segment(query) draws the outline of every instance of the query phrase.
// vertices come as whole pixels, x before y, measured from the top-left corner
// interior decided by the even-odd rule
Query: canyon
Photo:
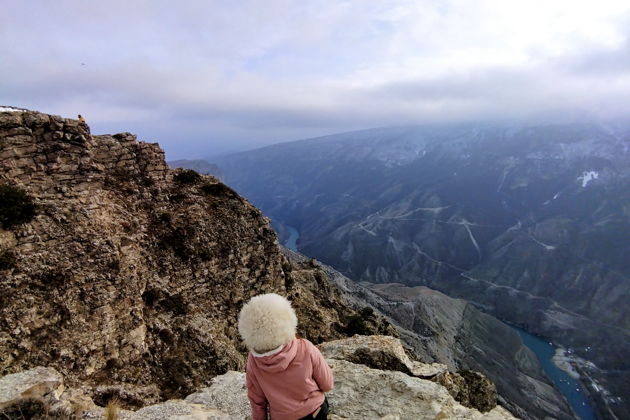
[[[422,285],[471,302],[476,308],[572,351],[601,415],[625,418],[630,414],[626,397],[630,391],[627,356],[630,352],[630,267],[627,262],[630,206],[630,127],[622,123],[596,124],[578,123],[537,125],[479,124],[380,128],[285,143],[215,159],[227,183],[262,209],[272,220],[282,239],[288,237],[287,225],[299,231],[298,250],[329,265],[355,280],[377,284],[399,283],[411,287]]]

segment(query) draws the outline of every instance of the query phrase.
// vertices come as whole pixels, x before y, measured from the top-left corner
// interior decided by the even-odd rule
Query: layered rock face
[[[87,126],[74,120],[32,112],[0,112],[0,184],[24,190],[34,200],[37,215],[27,223],[0,226],[0,254],[12,256],[0,268],[0,375],[16,372],[38,365],[56,368],[71,386],[81,385],[101,405],[116,395],[127,407],[137,407],[167,398],[186,395],[210,380],[213,376],[243,367],[245,350],[239,342],[236,326],[237,313],[248,298],[264,292],[279,292],[293,300],[300,319],[299,333],[315,342],[346,336],[349,320],[358,313],[347,306],[317,267],[289,263],[278,248],[274,232],[258,210],[214,178],[201,176],[191,171],[169,171],[159,145],[139,142],[130,133],[92,137]],[[374,322],[374,331],[388,331],[387,323]]]
[[[336,386],[328,395],[331,412],[329,416],[330,420],[371,419],[401,420],[410,418],[431,420],[464,419],[510,420],[515,418],[502,407],[493,405],[482,411],[464,407],[453,398],[447,389],[435,381],[421,379],[394,369],[393,366],[413,365],[406,356],[399,341],[388,337],[379,336],[369,337],[356,336],[350,339],[326,343],[321,349],[333,371]],[[231,371],[213,379],[210,387],[201,389],[182,400],[174,400],[143,408],[135,412],[123,410],[118,413],[121,419],[138,420],[185,419],[243,420],[251,418],[244,373]],[[63,382],[53,369],[38,368],[27,372],[0,378],[0,415],[5,410],[30,402],[25,394],[23,398],[3,394],[1,390],[10,384],[10,388],[18,388],[26,393],[38,388],[37,398],[55,416],[68,412],[91,418],[103,415],[104,410],[83,399],[81,404],[73,390],[63,390]],[[424,366],[416,363],[415,368],[422,372],[433,370],[434,366]],[[362,354],[362,362],[352,359],[357,352]],[[383,355],[387,355],[388,361],[382,366]],[[488,396],[493,398],[491,389]]]

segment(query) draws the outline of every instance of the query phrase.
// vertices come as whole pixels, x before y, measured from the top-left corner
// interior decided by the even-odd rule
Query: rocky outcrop
[[[207,175],[211,175],[217,178],[222,180],[224,175],[218,166],[214,164],[208,162],[204,160],[193,160],[183,159],[181,160],[169,161],[168,164],[171,168],[176,168],[191,169],[199,173]]]
[[[487,412],[494,408],[497,404],[497,394],[495,384],[479,372],[471,371],[450,372],[446,371],[439,374],[434,378],[434,381],[445,387],[453,397],[464,406],[475,408],[482,412]]]
[[[426,379],[431,379],[448,370],[446,365],[438,363],[422,363],[412,360],[400,341],[392,337],[375,335],[373,336],[355,336],[351,338],[322,343],[318,347],[327,358],[346,360],[357,364],[361,364],[378,369],[400,371],[406,374]]]
[[[341,417],[351,419],[366,419],[370,418],[403,419],[409,418],[420,419],[507,419],[514,418],[507,411],[499,407],[485,414],[465,407],[456,402],[445,388],[433,382],[412,377],[397,371],[383,371],[341,360],[330,359],[336,381],[336,387],[330,394],[330,400],[333,408],[333,412]]]
[[[463,419],[514,420],[513,416],[499,405],[484,412],[462,406],[453,398],[447,389],[438,383],[408,375],[399,371],[390,369],[393,359],[398,359],[398,366],[403,366],[409,362],[404,353],[400,353],[401,343],[397,340],[386,337],[377,337],[368,341],[378,346],[374,356],[380,352],[391,355],[391,360],[384,360],[385,365],[379,368],[377,359],[371,359],[372,368],[345,360],[348,355],[351,359],[356,350],[364,347],[368,342],[366,337],[357,336],[352,338],[322,345],[326,353],[327,361],[334,371],[335,387],[328,395],[331,410],[330,419],[349,419],[425,419],[430,420]],[[250,418],[250,410],[245,383],[245,373],[231,371],[212,380],[211,386],[202,389],[181,400],[172,400],[143,408],[134,412],[120,410],[119,417],[126,420],[193,419],[240,420]],[[103,414],[103,410],[92,404],[79,413],[79,417],[92,418]],[[63,399],[63,395],[47,400],[54,408],[57,400]],[[53,415],[61,415],[61,410],[52,410]],[[4,377],[0,381],[1,388]]]
[[[316,343],[346,336],[352,318],[358,316],[317,266],[289,262],[281,253],[273,231],[261,212],[215,178],[183,170],[169,170],[159,145],[140,142],[132,134],[91,135],[88,126],[75,120],[28,111],[0,112],[0,184],[26,192],[36,205],[36,215],[27,221],[0,227],[0,255],[5,263],[0,265],[0,374],[8,374],[39,366],[50,366],[61,373],[70,387],[80,387],[102,407],[115,396],[125,408],[137,408],[169,398],[182,397],[209,382],[212,377],[243,368],[245,350],[237,336],[236,316],[243,303],[256,294],[273,291],[290,297],[300,317],[299,332]],[[372,333],[394,329],[375,318]]]
[[[431,380],[445,387],[456,401],[467,407],[474,408],[482,412],[487,412],[495,408],[497,404],[497,393],[495,385],[481,373],[469,371],[449,372],[446,365],[438,363],[427,364],[414,361],[409,357],[410,351],[405,349],[400,341],[392,337],[373,335],[375,336],[355,336],[351,338],[324,343],[318,346],[326,358],[344,360],[382,370],[390,370],[403,372],[407,375]]]
[[[87,127],[77,121],[31,112],[0,114],[0,182],[21,188],[34,198],[40,210],[32,222],[2,232],[0,246],[13,252],[17,260],[14,268],[3,271],[0,283],[0,361],[0,372],[11,372],[35,365],[51,365],[64,374],[70,383],[79,380],[97,385],[106,382],[154,387],[148,400],[129,402],[142,404],[190,390],[216,374],[241,367],[243,361],[234,324],[241,301],[265,290],[283,290],[286,278],[282,258],[275,244],[275,236],[259,211],[212,178],[187,179],[182,172],[169,172],[159,145],[138,142],[134,136],[126,133],[109,136],[91,136]]]
[[[64,389],[63,377],[54,369],[42,367],[37,367],[30,370],[8,375],[0,379],[0,413],[11,406],[19,405],[22,401],[35,400],[43,401],[48,400],[58,400]]]

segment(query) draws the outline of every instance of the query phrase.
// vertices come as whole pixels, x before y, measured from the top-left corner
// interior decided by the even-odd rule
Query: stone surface
[[[497,397],[496,386],[482,374],[478,372],[464,371],[454,373],[446,371],[441,373],[431,380],[445,387],[454,398],[463,405],[469,407],[474,407],[480,411],[485,412],[492,410],[497,404]]]
[[[327,362],[332,368],[335,382],[334,389],[327,394],[331,410],[330,419],[471,419],[515,419],[512,415],[500,406],[494,407],[486,413],[460,405],[441,383],[446,381],[431,381],[412,376],[399,371],[376,369],[339,358],[354,356],[354,350],[370,343],[386,354],[396,354],[402,347],[398,340],[387,337],[376,337],[372,339],[356,336],[348,340],[340,340],[320,346],[336,358],[327,357]],[[181,400],[172,400],[148,406],[136,411],[118,410],[120,420],[151,420],[155,419],[204,420],[251,419],[251,413],[245,385],[245,373],[230,371],[214,378],[210,386],[203,388]],[[56,404],[50,414],[82,416],[86,418],[103,418],[105,408],[95,406],[90,398],[79,389],[69,389],[55,395]],[[40,375],[28,372],[1,378],[0,384],[12,384],[9,388],[15,387],[15,383],[39,383],[43,380],[36,381],[24,379],[36,377],[47,378],[55,371],[40,368]],[[479,398],[479,387],[467,387],[469,398]],[[57,373],[52,376],[62,383],[61,376]],[[11,379],[20,375],[23,379],[18,382]],[[463,374],[457,377],[467,379]]]
[[[486,414],[463,406],[455,401],[444,387],[430,381],[405,375],[401,372],[377,370],[345,361],[330,359],[329,363],[333,369],[335,377],[335,388],[328,394],[332,412],[340,416],[355,419],[361,418],[370,419],[472,419],[510,419],[514,417],[500,406]]]
[[[62,375],[54,369],[43,367],[36,367],[25,371],[5,376],[0,379],[0,412],[8,407],[19,404],[27,400],[36,400],[49,403],[58,400],[64,389],[64,383]]]
[[[219,410],[205,407],[199,404],[194,404],[179,400],[172,400],[159,404],[150,406],[139,410],[128,417],[129,420],[160,420],[164,419],[177,420],[232,420],[237,418]]]
[[[456,402],[445,388],[436,383],[407,375],[397,371],[383,371],[343,360],[327,359],[334,372],[335,387],[328,395],[331,411],[330,419],[498,419],[515,419],[510,413],[498,406],[486,414],[476,410],[467,408]],[[235,419],[245,419],[249,417],[249,411],[244,383],[244,375],[230,372],[227,376],[230,380],[219,380],[213,387],[212,393],[204,390],[187,398],[187,401],[197,402],[207,407],[222,404],[225,412]],[[248,411],[242,411],[244,406]]]
[[[402,361],[413,364],[406,355],[399,340],[390,337],[376,336],[367,337],[355,336],[351,338],[324,343],[319,346],[333,370],[335,381],[335,387],[328,395],[331,408],[331,418],[350,419],[514,419],[512,415],[503,408],[495,405],[485,414],[473,409],[464,407],[456,401],[446,388],[439,383],[415,377],[391,368],[393,366],[406,368]],[[245,418],[250,414],[243,373],[230,372],[222,376],[215,378],[211,387],[202,390],[186,398],[187,402],[203,404],[208,407],[216,407],[228,413],[235,418]],[[365,349],[374,346],[372,353],[366,353],[373,356],[370,360],[365,359],[373,368],[366,366],[361,362],[355,363],[347,361],[354,358],[357,349]],[[466,388],[471,398],[482,398],[474,394],[481,387]],[[373,369],[383,362],[382,369]],[[390,357],[381,357],[384,353]]]
[[[390,370],[399,371],[412,376],[433,380],[446,388],[453,397],[464,406],[474,408],[484,412],[492,410],[497,404],[497,394],[495,385],[482,374],[478,372],[467,371],[457,372],[448,372],[446,365],[435,363],[428,364],[412,361],[398,339],[385,336],[357,336],[320,344],[318,347],[327,358],[344,360],[382,370]]]
[[[234,418],[246,418],[250,417],[251,412],[245,384],[245,373],[230,371],[223,375],[214,378],[210,387],[202,389],[186,397],[185,401],[190,403],[199,404],[210,407],[215,407],[220,410],[227,412]]]

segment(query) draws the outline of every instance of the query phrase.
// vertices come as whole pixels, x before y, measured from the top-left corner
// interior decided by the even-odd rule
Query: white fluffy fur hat
[[[270,293],[253,297],[240,311],[238,323],[238,330],[248,348],[258,353],[269,351],[288,343],[295,337],[297,322],[297,317],[290,303],[286,298],[274,293]]]

